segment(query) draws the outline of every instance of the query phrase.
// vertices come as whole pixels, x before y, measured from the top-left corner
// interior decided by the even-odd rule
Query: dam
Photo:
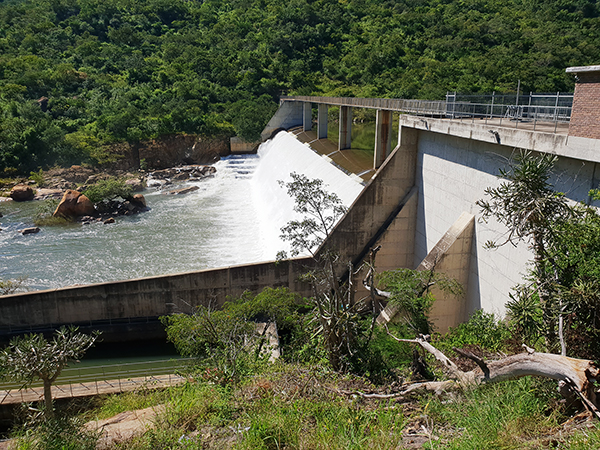
[[[508,245],[492,251],[484,249],[484,242],[502,237],[506,231],[498,222],[480,222],[477,200],[484,198],[484,189],[499,186],[499,169],[505,168],[519,149],[559,155],[551,183],[571,200],[589,202],[588,191],[599,186],[600,177],[597,166],[600,161],[598,126],[600,119],[591,103],[600,104],[594,90],[600,85],[600,66],[567,69],[579,77],[571,105],[563,106],[559,94],[552,105],[493,105],[485,110],[448,101],[428,102],[381,99],[302,97],[284,97],[277,112],[263,132],[263,139],[270,139],[279,130],[301,127],[300,139],[316,147],[325,139],[327,108],[339,108],[339,126],[338,153],[351,146],[352,108],[376,109],[377,119],[372,178],[367,181],[330,237],[328,244],[339,252],[344,260],[358,264],[375,244],[383,246],[377,261],[378,271],[399,268],[434,268],[459,280],[465,289],[463,298],[436,298],[432,319],[440,331],[456,325],[480,308],[502,315],[511,288],[521,281],[532,255],[526,244],[515,247]],[[0,332],[5,336],[30,330],[47,329],[66,323],[74,323],[85,329],[101,329],[121,340],[133,339],[145,333],[158,332],[157,316],[178,312],[188,312],[196,304],[220,304],[229,295],[240,295],[244,290],[258,291],[267,286],[286,286],[303,295],[310,295],[309,287],[298,281],[298,276],[311,261],[302,257],[278,262],[271,260],[190,272],[11,295],[1,299]],[[391,123],[394,112],[399,114],[398,146],[391,150]],[[313,130],[315,111],[317,128]]]

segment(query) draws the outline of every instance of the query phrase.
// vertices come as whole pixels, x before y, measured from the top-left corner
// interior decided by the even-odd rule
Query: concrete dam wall
[[[368,253],[370,247],[381,243],[382,248],[377,261],[378,271],[399,268],[435,268],[458,278],[465,288],[465,297],[453,299],[439,298],[434,307],[433,318],[441,331],[466,319],[471,312],[479,308],[502,314],[511,287],[521,282],[531,256],[527,243],[514,247],[509,244],[491,252],[482,247],[487,240],[501,238],[506,230],[497,222],[481,223],[476,201],[485,197],[484,189],[499,185],[498,174],[519,148],[558,154],[559,160],[551,182],[572,201],[587,201],[589,189],[598,187],[600,154],[591,150],[597,144],[595,139],[573,138],[565,134],[496,127],[476,120],[468,123],[440,118],[424,117],[400,115],[399,145],[389,154],[377,155],[373,164],[379,168],[336,227],[328,242],[329,246],[339,251],[344,261],[352,261],[357,265]],[[74,323],[92,328],[107,327],[117,339],[126,340],[152,329],[159,334],[158,316],[178,312],[189,312],[195,304],[220,305],[228,295],[240,295],[244,290],[259,291],[266,286],[286,286],[302,295],[310,296],[309,287],[298,282],[297,278],[311,262],[308,258],[281,262],[268,262],[179,274],[6,296],[0,299],[0,332],[4,335]],[[300,126],[307,128],[306,99],[284,101],[263,134],[270,136],[276,129]]]

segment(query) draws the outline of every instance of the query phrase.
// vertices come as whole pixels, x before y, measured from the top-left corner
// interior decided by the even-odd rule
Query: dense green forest
[[[598,3],[588,0],[315,0],[205,0],[0,0],[0,174],[27,173],[53,164],[98,163],[107,158],[106,146],[119,142],[133,143],[167,134],[180,133],[255,138],[276,107],[281,93],[351,96],[440,99],[448,91],[470,92],[515,91],[518,79],[525,91],[549,92],[573,90],[573,78],[564,72],[567,66],[594,64],[600,62],[600,24]]]

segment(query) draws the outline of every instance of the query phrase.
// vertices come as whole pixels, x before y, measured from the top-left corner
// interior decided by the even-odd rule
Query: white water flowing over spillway
[[[331,164],[328,159],[312,151],[309,146],[298,141],[292,134],[280,132],[272,140],[260,146],[258,152],[261,162],[253,177],[255,204],[259,213],[258,218],[261,230],[262,243],[264,250],[265,259],[274,259],[278,251],[289,251],[289,243],[280,240],[280,229],[290,221],[297,218],[297,214],[293,210],[294,203],[289,197],[285,188],[280,186],[279,181],[286,182],[291,180],[290,173],[295,172],[305,175],[310,179],[320,179],[324,181],[324,188],[329,192],[336,193],[346,207],[350,206],[362,190],[362,181],[358,176],[346,174],[340,169]]]
[[[175,273],[249,263],[274,259],[277,251],[287,248],[279,238],[280,230],[293,216],[293,202],[276,180],[287,180],[293,171],[324,180],[328,190],[337,194],[348,207],[363,188],[358,177],[348,176],[288,133],[280,133],[272,140],[262,145],[257,155],[241,155],[224,158],[215,164],[216,176],[184,184],[199,186],[198,190],[185,195],[165,195],[164,191],[148,190],[143,193],[151,210],[135,216],[118,217],[115,224],[107,225],[100,223],[43,228],[39,234],[22,236],[17,230],[31,226],[40,202],[0,202],[0,229],[0,279],[26,278],[25,285],[32,290],[52,288]]]

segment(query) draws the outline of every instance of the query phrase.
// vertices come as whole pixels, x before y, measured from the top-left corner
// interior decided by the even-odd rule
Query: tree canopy
[[[0,170],[24,173],[54,164],[104,160],[103,144],[136,141],[174,133],[255,137],[275,108],[280,93],[376,97],[442,98],[446,91],[475,92],[514,91],[518,79],[525,91],[572,91],[574,79],[563,71],[569,66],[597,63],[600,45],[598,6],[590,0],[567,2],[556,0],[540,2],[501,1],[377,0],[294,0],[290,1],[156,0],[11,0],[0,2]]]

